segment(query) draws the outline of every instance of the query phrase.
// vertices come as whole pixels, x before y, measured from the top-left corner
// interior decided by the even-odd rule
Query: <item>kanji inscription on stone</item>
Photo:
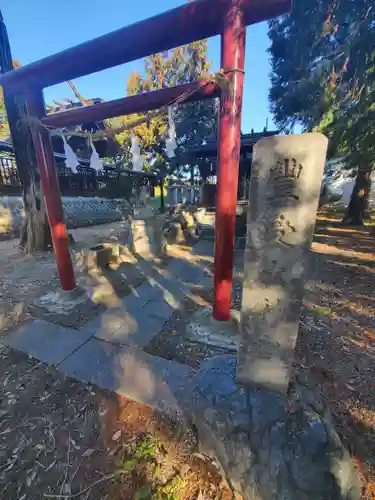
[[[254,147],[251,175],[247,224],[247,240],[245,252],[243,297],[241,316],[241,343],[237,366],[237,377],[239,382],[282,392],[287,392],[297,335],[306,271],[308,264],[319,198],[328,142],[327,138],[321,134],[309,133],[300,135],[270,137],[261,140]]]

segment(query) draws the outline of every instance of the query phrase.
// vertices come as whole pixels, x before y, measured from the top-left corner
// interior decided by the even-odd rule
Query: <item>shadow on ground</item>
[[[369,490],[364,494],[370,496],[375,478],[375,304],[373,293],[375,286],[375,238],[371,227],[359,228],[346,227],[334,220],[321,217],[316,224],[310,273],[307,283],[305,297],[295,355],[295,378],[307,373],[316,383],[317,391],[323,394],[336,419],[340,434],[345,444],[354,456]]]
[[[38,362],[17,351],[5,350],[1,353],[0,376],[1,382],[0,419],[0,497],[12,500],[23,499],[38,500],[42,498],[69,498],[74,495],[80,498],[126,500],[133,498],[173,498],[195,499],[201,491],[205,498],[231,500],[232,493],[210,462],[195,454],[196,443],[193,435],[166,417],[143,406],[92,385],[87,385],[65,377],[55,369]]]

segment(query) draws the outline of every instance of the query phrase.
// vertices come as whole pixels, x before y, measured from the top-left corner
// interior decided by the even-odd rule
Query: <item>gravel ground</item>
[[[9,349],[3,349],[0,356],[0,498],[10,500],[40,500],[44,498],[72,498],[97,500],[164,499],[187,500],[200,499],[233,500],[232,492],[211,462],[196,453],[195,436],[149,408],[93,386],[83,384],[63,376],[54,369]]]

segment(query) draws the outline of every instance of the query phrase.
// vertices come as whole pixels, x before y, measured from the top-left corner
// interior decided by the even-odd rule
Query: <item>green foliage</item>
[[[117,474],[129,473],[133,471],[139,464],[145,462],[152,466],[153,470],[155,471],[157,464],[157,456],[160,451],[160,446],[158,442],[154,439],[149,436],[145,436],[141,441],[137,443],[137,446],[134,452],[130,455],[125,456],[123,460],[118,464],[117,469]]]
[[[113,164],[117,163],[116,162],[114,158],[110,157],[101,157],[101,160],[103,164],[109,164],[107,165]]]
[[[133,471],[136,467],[138,464],[138,460],[134,458],[127,458],[129,459],[125,459],[122,463],[121,462],[117,468],[117,472],[118,474],[129,473]]]
[[[155,462],[160,446],[158,442],[154,439],[149,436],[147,436],[139,442],[136,450],[134,454],[134,457],[139,460],[146,460],[151,462]]]
[[[308,0],[300,0],[295,2],[292,14],[269,23],[269,34],[271,41],[270,51],[272,58],[272,87],[270,93],[271,109],[280,128],[287,131],[299,122],[305,130],[319,130],[330,137],[330,155],[338,154],[345,155],[348,167],[373,168],[375,161],[375,142],[374,138],[375,114],[375,9],[372,0],[320,0],[312,2]]]
[[[166,483],[161,470],[160,461],[162,457],[163,461],[168,460],[166,452],[160,442],[152,436],[144,436],[136,445],[132,452],[127,454],[117,466],[115,474],[118,478],[125,474],[137,474],[138,466],[144,481],[145,466],[149,473],[149,483],[139,488],[136,493],[135,499],[142,500],[178,500],[180,497],[180,493],[184,483],[183,478],[178,474],[174,474]]]
[[[174,119],[176,127],[178,149],[176,153],[176,159],[169,160],[166,155],[165,146],[166,135],[168,128],[168,118],[166,113],[160,116],[155,117],[135,128],[135,132],[139,139],[142,152],[148,160],[148,164],[155,161],[162,165],[167,175],[181,166],[179,160],[189,147],[200,145],[211,137],[216,136],[217,104],[215,100],[206,101],[184,104],[174,107]],[[143,76],[139,73],[131,73],[127,83],[127,95],[134,95],[186,83],[208,77],[210,69],[210,63],[207,57],[207,42],[203,40],[185,46],[176,48],[163,54],[155,54],[145,59]],[[130,149],[130,132],[128,130],[116,136],[117,141],[121,144],[125,152]],[[117,127],[134,119],[134,115],[112,120],[113,125]]]
[[[155,494],[155,500],[178,500],[180,497],[180,492],[183,486],[184,482],[183,478],[177,474],[166,484],[157,488]]]
[[[5,140],[9,138],[10,134],[10,133],[7,116],[5,107],[4,98],[2,87],[0,87],[0,140]],[[13,68],[15,69],[20,67],[21,66],[19,62],[15,60],[13,60]]]
[[[150,500],[152,497],[152,488],[149,486],[144,486],[140,488],[139,488],[137,492],[136,493],[135,500]]]

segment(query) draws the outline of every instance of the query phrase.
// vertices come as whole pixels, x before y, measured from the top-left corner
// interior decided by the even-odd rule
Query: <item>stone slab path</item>
[[[175,257],[165,270],[156,272],[150,263],[145,261],[141,264],[147,280],[122,299],[119,307],[108,309],[78,330],[63,327],[57,324],[35,318],[3,338],[3,344],[26,353],[39,360],[54,365],[65,374],[84,382],[90,382],[165,412],[176,418],[181,414],[178,403],[189,381],[192,370],[184,365],[145,353],[142,349],[159,333],[165,323],[181,303],[192,286],[197,284],[203,279],[205,271],[205,259],[193,262]],[[194,246],[193,253],[200,256],[211,256],[213,251],[211,242],[201,241]]]

